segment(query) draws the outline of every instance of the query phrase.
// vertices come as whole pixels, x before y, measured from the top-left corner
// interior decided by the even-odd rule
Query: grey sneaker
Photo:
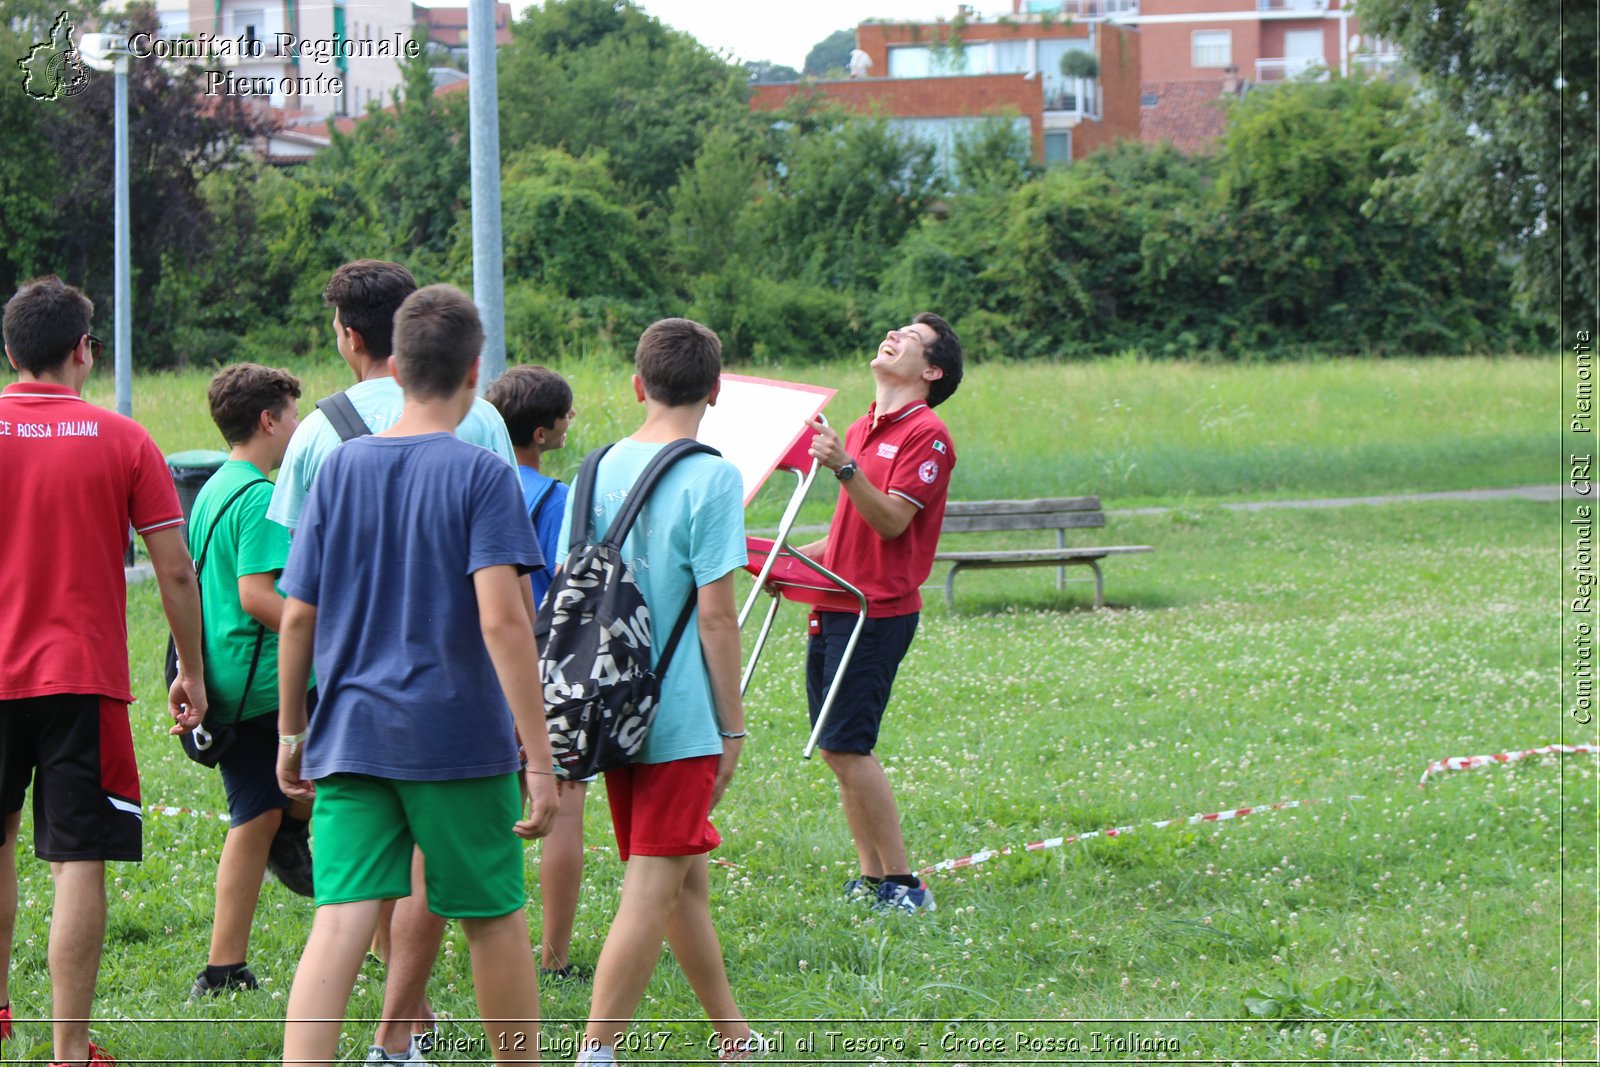
[[[364,1062],[370,1064],[401,1063],[425,1066],[429,1063],[421,1054],[414,1041],[404,1053],[394,1054],[389,1053],[380,1045],[370,1046]]]

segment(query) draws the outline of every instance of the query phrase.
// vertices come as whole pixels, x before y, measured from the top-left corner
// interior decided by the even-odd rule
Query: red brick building
[[[1359,35],[1349,0],[1013,0],[1010,16],[979,20],[964,5],[949,23],[868,22],[857,26],[857,58],[870,61],[864,78],[755,85],[751,107],[769,111],[798,95],[822,96],[862,111],[878,111],[918,134],[945,140],[986,116],[1011,115],[1030,132],[1036,161],[1062,164],[1121,138],[1171,142],[1184,151],[1207,151],[1224,130],[1224,101],[1255,86],[1330,70],[1345,73],[1394,61],[1392,51]],[[1094,56],[1093,77],[1072,77],[1062,72],[1063,58],[1074,51]]]

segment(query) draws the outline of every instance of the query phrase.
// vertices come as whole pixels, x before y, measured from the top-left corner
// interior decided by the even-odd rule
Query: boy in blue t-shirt
[[[741,476],[732,464],[715,456],[694,453],[672,465],[652,492],[622,548],[653,620],[674,620],[692,598],[699,624],[688,626],[662,683],[655,721],[634,761],[604,774],[620,857],[627,863],[619,906],[597,964],[592,1005],[579,1065],[614,1063],[616,1048],[644,993],[669,928],[673,933],[673,953],[717,1031],[719,1059],[743,1059],[764,1054],[768,1045],[746,1025],[729,987],[709,906],[708,854],[721,840],[708,817],[730,783],[746,734],[740,689],[741,657],[733,575],[746,563]],[[669,442],[696,435],[706,408],[716,401],[720,384],[721,342],[711,330],[688,319],[665,319],[647,328],[636,349],[635,395],[645,407],[645,421],[633,435],[616,443],[598,465],[591,515],[573,516],[570,497],[559,543],[567,544],[572,523],[584,521],[592,538],[602,538],[646,464]]]
[[[510,368],[493,383],[485,396],[505,421],[519,466],[524,504],[548,566],[529,575],[535,605],[543,605],[553,572],[567,554],[559,539],[569,486],[542,472],[543,455],[564,448],[574,414],[572,388],[561,375],[545,367],[524,365]],[[584,867],[583,816],[588,780],[569,782],[560,792],[556,824],[540,845],[539,888],[541,903],[541,978],[584,980],[590,969],[572,965],[569,956]]]
[[[501,458],[458,439],[453,432],[473,403],[483,331],[471,299],[449,286],[430,286],[409,295],[394,317],[395,375],[404,391],[404,412],[388,431],[344,443],[326,459],[307,502],[280,584],[286,596],[280,635],[279,783],[288,797],[314,799],[318,841],[314,860],[317,912],[287,1005],[284,1060],[327,1063],[337,1058],[341,1019],[384,900],[408,895],[413,843],[425,854],[428,902],[438,914],[459,919],[470,946],[478,1006],[496,1063],[537,1062],[537,980],[524,908],[522,839],[543,836],[556,816],[556,793],[538,683],[530,590],[522,575],[543,565],[514,474]],[[527,749],[530,816],[521,819],[515,726]],[[320,689],[317,715],[308,737],[304,690],[313,658]]]

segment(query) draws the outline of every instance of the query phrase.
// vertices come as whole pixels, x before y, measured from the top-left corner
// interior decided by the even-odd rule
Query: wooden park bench
[[[948,501],[943,521],[941,534],[1055,529],[1057,533],[1055,548],[972,551],[938,551],[934,559],[952,564],[944,582],[947,604],[953,607],[953,592],[956,575],[965,569],[1040,566],[1057,566],[1057,590],[1065,588],[1067,566],[1082,565],[1092,568],[1095,586],[1095,608],[1104,607],[1103,578],[1099,563],[1106,556],[1150,552],[1153,546],[1067,547],[1067,529],[1105,527],[1105,515],[1096,496],[1026,500]]]

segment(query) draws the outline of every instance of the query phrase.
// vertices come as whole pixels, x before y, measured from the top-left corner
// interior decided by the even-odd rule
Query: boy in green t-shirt
[[[208,391],[209,411],[230,447],[229,460],[209,479],[196,499],[188,529],[189,552],[198,563],[203,609],[205,678],[213,702],[206,726],[234,726],[235,740],[218,763],[228,800],[230,824],[218,864],[215,917],[206,969],[196,977],[190,999],[258,986],[246,963],[249,936],[265,869],[270,865],[287,887],[306,896],[312,892],[307,830],[311,804],[286,798],[277,784],[278,632],[284,601],[275,583],[289,556],[289,531],[265,517],[273,486],[265,475],[279,467],[298,422],[299,381],[287,372],[248,363],[226,367],[213,378]]]

